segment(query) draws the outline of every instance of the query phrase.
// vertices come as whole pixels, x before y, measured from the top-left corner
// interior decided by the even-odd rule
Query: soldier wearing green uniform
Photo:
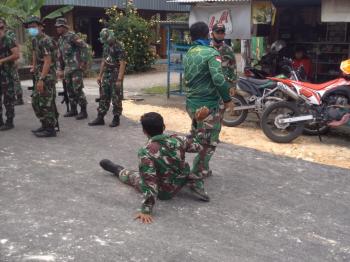
[[[134,187],[143,194],[144,198],[141,208],[140,213],[137,214],[136,219],[140,219],[144,223],[152,223],[152,211],[157,199],[164,200],[168,200],[172,198],[187,184],[196,197],[203,201],[209,201],[210,199],[204,189],[203,180],[199,177],[190,173],[190,169],[189,165],[185,160],[185,156],[186,152],[194,153],[201,150],[202,146],[191,137],[183,137],[176,135],[167,135],[163,134],[165,128],[162,116],[157,113],[152,112],[146,114],[141,117],[141,122],[144,133],[149,139],[146,145],[140,149],[138,153],[139,163],[139,172],[130,171],[119,165],[114,164],[109,160],[102,160],[100,164],[102,168],[116,175],[124,183]]]
[[[37,117],[41,122],[41,127],[32,132],[38,137],[56,137],[56,128],[58,121],[58,115],[55,102],[56,94],[56,68],[57,56],[56,47],[52,38],[43,33],[44,27],[39,17],[32,16],[25,21],[24,25],[27,29],[28,34],[32,37],[33,55],[33,68],[35,79],[35,84],[32,95],[32,106]]]
[[[225,34],[226,30],[224,25],[220,23],[218,23],[213,26],[212,33],[212,37],[211,46],[212,46],[220,53],[222,62],[222,69],[225,76],[226,81],[230,83],[232,87],[234,85],[237,79],[237,65],[234,51],[232,47],[228,45],[224,42],[225,38]]]
[[[6,21],[2,18],[0,18],[0,131],[5,131],[14,128],[13,120],[15,116],[15,111],[14,107],[15,103],[15,82],[16,68],[15,61],[19,59],[19,49],[14,39],[9,36],[6,32]],[[6,123],[4,123],[2,111],[3,103],[6,110]]]
[[[221,65],[221,57],[218,51],[214,48],[210,46],[210,40],[208,39],[209,29],[207,25],[203,22],[197,22],[190,27],[190,32],[193,44],[184,58],[185,82],[187,90],[187,98],[186,103],[187,111],[192,120],[192,127],[191,134],[202,144],[203,148],[199,154],[195,157],[192,172],[198,176],[206,177],[211,175],[212,173],[209,167],[209,162],[215,152],[219,139],[219,135],[221,130],[223,113],[225,108],[233,110],[233,104],[229,92],[230,86],[224,76]],[[201,121],[197,121],[195,117],[196,113],[203,108],[207,108],[209,112],[208,116]],[[202,138],[197,135],[200,133],[206,134]]]
[[[23,97],[23,91],[21,85],[17,64],[16,65],[16,71],[14,72],[15,86],[15,90],[16,98],[15,105],[22,105],[24,104]],[[16,35],[15,32],[9,29],[5,33],[9,36],[8,37],[12,38],[18,48],[19,48],[19,44],[18,46]]]
[[[60,77],[64,76],[64,80],[67,86],[71,108],[70,112],[67,112],[63,117],[76,117],[77,120],[81,120],[87,118],[87,101],[83,90],[84,86],[83,81],[83,72],[87,69],[88,55],[88,46],[77,34],[68,30],[67,20],[64,18],[57,18],[55,26],[60,37],[58,42],[59,46],[59,70],[58,74]],[[77,107],[78,103],[81,108],[80,112],[78,115]]]
[[[104,118],[110,107],[111,101],[113,106],[113,120],[109,127],[115,127],[120,125],[120,117],[122,113],[122,83],[124,76],[126,64],[125,59],[125,54],[122,43],[119,42],[116,38],[113,31],[106,28],[101,30],[100,37],[100,41],[104,46],[103,59],[100,70],[100,73],[97,81],[100,87],[100,97],[97,118],[89,124],[90,126],[105,125]]]

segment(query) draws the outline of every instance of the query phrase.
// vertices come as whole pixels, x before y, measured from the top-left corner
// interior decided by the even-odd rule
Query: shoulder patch
[[[221,56],[216,56],[215,59],[217,61],[221,63],[222,63],[222,61]]]

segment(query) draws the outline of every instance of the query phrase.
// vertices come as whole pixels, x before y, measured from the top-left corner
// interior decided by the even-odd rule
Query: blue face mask
[[[39,32],[38,28],[31,28],[27,29],[28,34],[33,37],[34,37],[38,36]]]

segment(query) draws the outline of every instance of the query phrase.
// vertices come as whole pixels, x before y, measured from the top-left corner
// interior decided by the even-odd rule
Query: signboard
[[[322,7],[321,18],[322,22],[350,22],[350,1],[348,0],[322,0]]]
[[[218,21],[222,20],[228,30],[226,35],[227,39],[251,39],[251,7],[250,2],[234,2],[229,5],[225,4],[217,4],[197,5],[193,6],[191,10],[189,22],[190,27],[193,23],[201,21],[207,23],[211,28],[215,20],[219,20]]]
[[[215,13],[210,16],[209,19],[209,23],[208,25],[211,33],[213,26],[217,23],[224,24],[226,30],[226,34],[232,34],[233,30],[233,26],[231,18],[230,10],[228,10],[227,9]]]

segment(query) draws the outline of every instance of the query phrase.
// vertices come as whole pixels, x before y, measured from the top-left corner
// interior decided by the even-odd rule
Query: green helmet
[[[38,24],[39,25],[43,25],[43,23],[39,17],[35,16],[29,16],[23,23],[26,28],[29,24],[34,23]]]
[[[107,28],[103,28],[100,33],[100,39],[99,37],[100,42],[104,44],[109,42],[113,40],[115,40],[115,36],[114,31]]]

